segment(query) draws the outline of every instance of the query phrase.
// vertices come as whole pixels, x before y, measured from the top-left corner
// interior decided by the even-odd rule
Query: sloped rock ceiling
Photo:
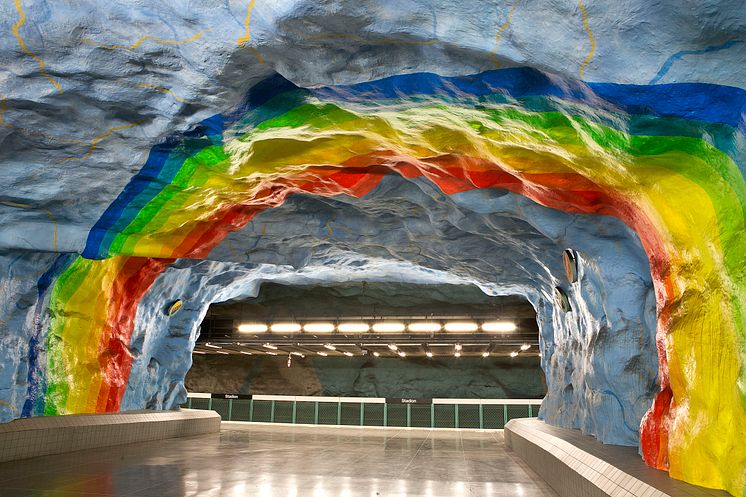
[[[210,303],[255,296],[263,280],[305,285],[355,281],[474,284],[490,295],[524,295],[537,309],[548,392],[540,413],[549,423],[580,428],[609,443],[640,444],[644,460],[680,479],[745,495],[746,347],[743,310],[746,299],[746,237],[744,233],[746,145],[746,12],[742,1],[500,2],[381,1],[57,2],[14,0],[0,6],[0,414],[3,421],[25,416],[173,407],[185,398],[184,381],[199,323]],[[574,248],[579,260],[578,280],[571,284],[563,273],[561,252]],[[168,319],[162,309],[175,298],[185,299],[185,309]],[[571,311],[563,312],[553,299],[558,285],[568,295]]]

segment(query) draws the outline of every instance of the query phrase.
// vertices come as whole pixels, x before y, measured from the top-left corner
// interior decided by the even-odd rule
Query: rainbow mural
[[[561,211],[615,216],[637,232],[648,256],[656,291],[660,393],[640,426],[644,461],[686,481],[746,496],[746,322],[746,195],[744,146],[746,90],[709,84],[623,85],[573,81],[518,67],[453,78],[424,73],[398,76],[358,85],[300,89],[276,75],[253,88],[242,107],[206,120],[187,133],[175,135],[152,149],[147,162],[93,227],[81,257],[62,256],[39,283],[39,292],[49,303],[49,327],[38,326],[30,357],[29,392],[23,415],[105,412],[118,411],[132,362],[129,346],[137,304],[158,275],[177,258],[205,258],[229,232],[240,229],[261,211],[278,206],[294,193],[364,196],[387,174],[426,178],[447,194],[486,188],[505,189]]]

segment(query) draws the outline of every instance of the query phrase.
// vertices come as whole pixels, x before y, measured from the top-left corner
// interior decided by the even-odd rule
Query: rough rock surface
[[[537,308],[548,389],[541,415],[550,423],[578,427],[608,443],[638,444],[647,462],[692,482],[746,494],[746,454],[738,436],[746,431],[745,244],[746,95],[746,11],[739,0],[712,2],[522,2],[506,3],[419,1],[375,2],[139,2],[57,2],[13,0],[0,5],[0,160],[0,420],[32,415],[172,407],[181,402],[197,326],[210,303],[255,295],[260,281],[319,282],[361,280],[477,284],[487,293],[524,295]],[[579,253],[579,280],[571,285],[565,280],[560,255],[566,247]],[[572,312],[562,312],[552,300],[556,285],[567,293]],[[176,297],[188,304],[169,320],[162,308]],[[390,81],[339,87],[393,76]]]

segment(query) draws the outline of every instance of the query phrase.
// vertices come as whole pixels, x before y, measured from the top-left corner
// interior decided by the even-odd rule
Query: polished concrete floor
[[[177,439],[36,458],[0,464],[0,493],[3,497],[38,496],[60,497],[113,496],[152,497],[220,496],[243,497],[359,497],[420,496],[437,497],[484,496],[557,497],[551,488],[512,453],[506,452],[501,431],[371,429],[235,423],[223,423],[221,434]]]

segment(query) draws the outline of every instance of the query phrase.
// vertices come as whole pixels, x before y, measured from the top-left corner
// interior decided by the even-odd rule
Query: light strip
[[[301,325],[297,323],[284,322],[282,323],[275,323],[270,326],[270,330],[273,332],[282,333],[293,333],[297,332],[301,330]]]
[[[317,355],[322,356],[328,356],[328,354],[324,352],[322,352],[318,351],[320,352],[316,352]]]
[[[267,343],[266,343],[262,345],[262,347],[273,350],[277,350],[278,348],[277,346]]]
[[[334,331],[335,327],[333,323],[323,323],[320,322],[316,323],[308,323],[303,325],[303,331],[311,333],[330,333]]]
[[[440,331],[442,327],[440,323],[434,322],[417,322],[408,324],[408,330],[411,332],[435,332]]]
[[[245,323],[238,326],[238,331],[242,333],[263,333],[267,332],[268,328],[267,324],[257,323]]]
[[[344,323],[340,323],[337,328],[340,333],[364,333],[369,331],[370,327],[367,323],[359,322],[346,322]]]
[[[350,357],[354,356],[354,354],[350,352],[345,351],[344,354],[346,356]]]
[[[253,355],[253,353],[251,352],[244,351],[240,351],[241,354],[249,355]]]
[[[222,347],[214,345],[207,343],[203,344],[207,347],[208,347],[216,349],[221,349]]]
[[[398,322],[378,322],[373,325],[372,328],[374,332],[384,333],[388,332],[392,333],[403,332],[405,329],[405,324]]]
[[[336,347],[334,345],[330,344],[324,344],[323,347],[329,350],[333,350],[332,351],[336,350]]]
[[[512,322],[502,321],[491,321],[482,323],[481,327],[484,332],[511,332],[516,330],[517,328],[516,324]]]
[[[472,332],[477,331],[479,327],[477,323],[471,322],[449,322],[444,325],[445,331],[450,332]]]
[[[193,354],[198,354],[203,355],[207,353],[203,351],[193,350]]]

